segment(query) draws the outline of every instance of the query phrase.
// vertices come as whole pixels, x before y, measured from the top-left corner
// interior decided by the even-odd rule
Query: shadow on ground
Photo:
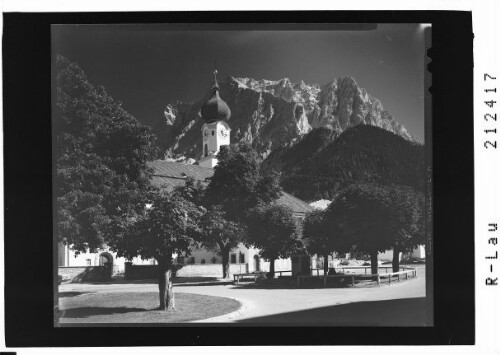
[[[143,312],[148,311],[153,309],[138,308],[120,307],[81,307],[77,308],[73,308],[61,311],[60,318],[84,318],[94,316],[104,316],[109,315],[122,314],[136,312]]]
[[[377,301],[358,302],[311,309],[266,316],[244,319],[237,322],[241,323],[249,323],[285,325],[310,325],[353,326],[426,326],[431,324],[426,317],[426,297],[418,298],[396,299],[389,300]]]
[[[81,292],[72,291],[68,292],[60,292],[58,295],[59,298],[72,297],[78,296],[81,295],[90,293],[88,292]]]

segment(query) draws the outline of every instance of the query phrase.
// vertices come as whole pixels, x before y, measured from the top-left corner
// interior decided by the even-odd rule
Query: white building
[[[231,130],[228,121],[232,115],[228,106],[221,98],[219,94],[219,87],[215,76],[214,82],[207,100],[201,108],[201,116],[205,121],[201,130],[203,151],[197,165],[182,164],[170,161],[156,160],[147,164],[154,170],[152,184],[170,191],[175,187],[184,185],[187,178],[191,177],[204,182],[214,174],[213,168],[218,164],[217,155],[221,146],[230,144],[230,134]],[[60,245],[58,257],[59,273],[66,278],[72,278],[86,272],[94,266],[110,266],[113,274],[124,273],[126,259],[117,257],[115,252],[105,249],[97,253],[82,253],[77,255],[66,246]],[[185,266],[177,272],[177,276],[222,276],[222,257],[205,249],[194,246],[191,254],[184,259]],[[269,270],[269,262],[263,260],[258,256],[259,250],[254,248],[248,248],[241,244],[230,253],[230,274]],[[297,218],[303,219],[306,213],[314,210],[309,204],[285,192],[276,202],[290,207]],[[277,259],[275,263],[275,271],[290,271],[292,267],[291,259]],[[130,261],[135,265],[155,265],[155,259],[143,260],[137,257]],[[425,258],[425,246],[419,246],[410,254],[414,258]],[[392,261],[392,250],[379,254],[379,261]],[[316,208],[325,209],[331,201],[321,200],[311,204]]]
[[[209,97],[201,109],[201,115],[205,121],[201,130],[203,146],[203,152],[197,166],[161,160],[154,161],[147,164],[154,170],[152,184],[170,191],[175,187],[184,185],[187,178],[191,177],[202,182],[213,175],[213,169],[217,164],[217,155],[221,146],[230,144],[230,128],[227,122],[230,118],[231,112],[228,106],[219,96],[219,86],[215,78]],[[58,258],[59,272],[66,278],[72,278],[94,266],[110,266],[113,274],[124,272],[127,260],[117,257],[115,253],[105,248],[98,253],[82,253],[78,255],[67,247],[60,245]],[[222,276],[221,256],[202,248],[194,247],[191,253],[184,261],[185,266],[177,272],[177,276]],[[242,243],[230,253],[230,273],[238,273],[269,270],[269,263],[261,259],[258,254],[258,250],[254,248],[246,248]],[[304,218],[306,213],[314,209],[311,206],[289,194],[283,193],[276,203],[290,207],[297,218]],[[275,263],[275,271],[291,270],[291,259],[277,259]],[[155,259],[145,260],[138,257],[132,260],[133,265],[155,265]]]

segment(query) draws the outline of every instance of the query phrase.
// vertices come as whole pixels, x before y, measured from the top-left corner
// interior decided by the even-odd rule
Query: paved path
[[[419,274],[418,278],[379,287],[329,288],[301,289],[251,288],[235,285],[196,286],[188,285],[180,285],[174,286],[175,292],[192,293],[233,298],[241,302],[243,306],[236,312],[218,317],[204,320],[198,322],[256,322],[277,323],[286,322],[315,323],[330,322],[334,319],[337,324],[397,325],[424,325],[425,321],[425,273],[423,267],[419,267]],[[156,292],[158,289],[156,284],[110,284],[104,285],[92,284],[66,284],[60,286],[60,291],[111,292]]]

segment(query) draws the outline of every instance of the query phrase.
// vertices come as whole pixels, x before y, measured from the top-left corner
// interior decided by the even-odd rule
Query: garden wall
[[[185,266],[177,272],[177,276],[182,277],[202,276],[213,277],[222,277],[222,264],[190,264]],[[229,264],[229,270],[230,274],[245,273],[247,272],[248,268],[247,264]]]
[[[189,264],[183,266],[177,273],[177,277],[198,277],[202,276],[211,277],[222,277],[222,264]],[[156,279],[158,276],[157,265],[133,265],[129,263],[125,263],[125,278],[130,280],[149,279]],[[241,273],[246,273],[248,269],[247,264],[230,264],[230,274]]]
[[[102,281],[109,280],[111,276],[110,269],[104,266],[83,266],[71,267],[58,266],[58,275],[62,276],[62,280],[77,283],[81,282],[94,281]]]
[[[125,273],[124,275],[125,279],[129,280],[152,279],[158,279],[158,265],[133,265],[132,263],[126,262],[125,265]]]
[[[177,277],[213,277],[222,278],[222,264],[217,263],[215,264],[189,264],[185,265],[179,270],[177,272]],[[156,279],[158,276],[157,265],[134,265],[130,263],[125,263],[125,278],[129,280],[150,279]],[[247,263],[242,264],[229,264],[230,275],[249,272],[249,267]],[[286,270],[291,270],[291,264],[290,259],[284,260],[280,259],[275,262],[275,271]],[[269,262],[261,262],[261,271],[269,271]]]

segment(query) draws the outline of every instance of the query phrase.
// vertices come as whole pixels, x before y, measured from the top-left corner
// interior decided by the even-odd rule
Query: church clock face
[[[226,130],[222,128],[219,130],[219,132],[220,136],[224,138],[228,137],[226,136],[228,135]]]

